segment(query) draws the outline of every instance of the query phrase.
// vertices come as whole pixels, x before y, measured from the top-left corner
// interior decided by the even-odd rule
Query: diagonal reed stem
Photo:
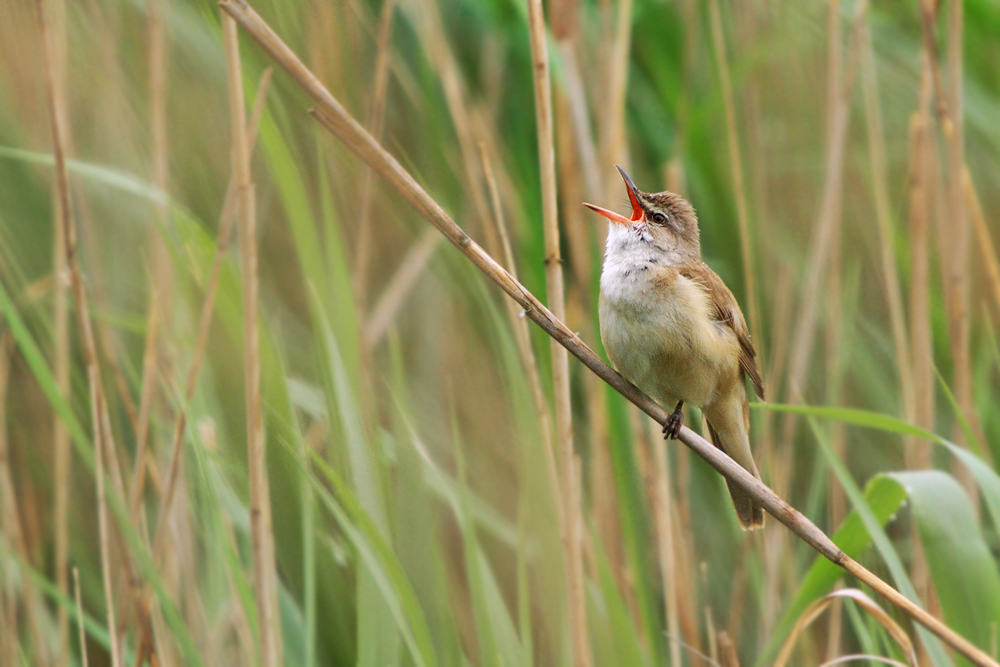
[[[310,111],[313,116],[391,185],[491,280],[522,306],[530,318],[593,372],[658,423],[664,424],[670,414],[603,361],[574,333],[467,235],[416,181],[342,106],[257,13],[243,0],[227,0],[219,4],[303,89],[318,105]],[[1000,667],[999,663],[844,553],[813,523],[717,448],[687,427],[681,427],[680,440],[720,473],[743,488],[774,517],[813,549],[869,586],[914,620],[927,628],[976,665]]]

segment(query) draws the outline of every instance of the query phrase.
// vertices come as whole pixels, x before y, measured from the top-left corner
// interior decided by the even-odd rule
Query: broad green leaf
[[[906,492],[912,504],[929,570],[947,625],[984,650],[989,651],[1000,623],[1000,577],[996,561],[987,547],[980,532],[975,511],[967,494],[953,477],[941,471],[912,471],[889,474]]]
[[[858,409],[819,406],[768,404],[756,403],[751,406],[758,409],[786,412],[831,419],[851,424],[903,435],[908,435],[925,439],[945,448],[963,463],[974,477],[977,483],[992,517],[996,530],[1000,531],[1000,475],[975,454],[931,432],[890,416]]]
[[[812,565],[802,579],[795,597],[785,610],[782,617],[761,653],[760,659],[765,659],[774,654],[805,609],[813,602],[829,592],[844,573],[842,569],[825,558],[816,555]],[[879,525],[884,526],[890,521],[906,500],[905,491],[897,484],[880,475],[869,481],[865,489],[864,497]],[[832,537],[835,544],[850,557],[857,559],[870,545],[871,537],[857,509],[849,513]]]

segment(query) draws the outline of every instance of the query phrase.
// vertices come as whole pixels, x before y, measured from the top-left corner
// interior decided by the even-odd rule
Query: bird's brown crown
[[[644,193],[640,191],[635,192],[644,211],[647,223],[654,230],[659,229],[676,237],[681,241],[693,248],[700,249],[700,237],[697,216],[695,210],[688,201],[678,194],[668,191],[656,193]]]

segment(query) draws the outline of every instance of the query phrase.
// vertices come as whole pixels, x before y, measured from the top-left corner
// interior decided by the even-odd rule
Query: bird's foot
[[[683,416],[682,407],[683,403],[679,403],[674,412],[670,414],[662,430],[665,439],[678,439],[681,427],[683,423]]]

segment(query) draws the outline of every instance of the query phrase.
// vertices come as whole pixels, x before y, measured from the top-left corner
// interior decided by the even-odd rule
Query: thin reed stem
[[[266,445],[261,401],[258,305],[258,266],[255,200],[251,172],[237,27],[233,20],[223,16],[233,142],[233,165],[237,195],[237,210],[239,214],[240,246],[243,293],[244,353],[251,534],[258,619],[261,663],[265,667],[277,667],[283,664],[282,640],[278,606],[278,596],[269,486],[266,465]]]
[[[963,183],[970,213],[974,226],[976,238],[976,244],[980,251],[981,260],[986,270],[991,294],[998,315],[1000,315],[1000,265],[984,214],[970,174],[966,166],[963,170]]]
[[[625,110],[628,76],[629,53],[631,45],[632,8],[633,0],[621,0],[618,4],[615,32],[607,65],[608,69],[605,103],[601,131],[601,156],[605,164],[627,162],[626,157],[627,148],[625,128]],[[609,170],[604,182],[604,195],[609,198],[621,186],[618,177]]]
[[[527,316],[608,384],[662,426],[670,414],[599,358],[582,340],[468,236],[415,180],[339,103],[260,16],[244,0],[227,0],[220,5],[303,89],[318,106],[309,112],[326,128],[369,165],[488,277],[524,308]],[[915,621],[926,627],[975,664],[1000,667],[993,659],[845,554],[818,527],[716,447],[686,427],[682,427],[679,439],[719,472],[743,488],[767,511],[818,553],[846,570],[879,593]]]
[[[565,544],[567,566],[569,613],[573,663],[581,667],[592,665],[587,627],[582,549],[582,517],[581,496],[575,472],[576,458],[574,445],[568,359],[568,351],[555,340],[551,341],[556,432],[555,442],[558,448],[563,486],[563,504],[566,519]],[[552,99],[544,14],[540,0],[528,0],[528,18],[533,64],[533,74],[545,244],[546,281],[549,307],[554,316],[561,320],[565,319],[565,299],[560,242]]]
[[[910,239],[910,267],[909,330],[912,338],[911,359],[915,389],[915,424],[928,430],[934,430],[935,382],[933,339],[931,324],[931,299],[929,242],[932,187],[932,128],[931,109],[933,89],[931,65],[929,53],[924,49],[922,56],[922,69],[918,107],[911,119],[908,231]],[[932,453],[930,443],[918,443],[905,454],[908,469],[926,469],[932,466]]]
[[[653,434],[647,434],[654,453],[654,502],[652,510],[655,518],[657,539],[668,633],[674,637],[680,637],[681,633],[677,589],[677,564],[672,523],[674,514],[673,495],[671,490],[669,462],[666,449],[668,445]],[[681,646],[677,641],[669,642],[671,665],[681,666]]]
[[[146,330],[146,338],[143,359],[143,373],[141,383],[139,414],[139,427],[136,434],[136,447],[135,468],[131,477],[132,481],[129,509],[130,519],[133,525],[138,527],[138,515],[143,487],[142,479],[144,475],[148,457],[147,437],[154,389],[157,376],[157,337],[159,320],[158,311],[158,291],[154,285],[151,294],[149,313]]]
[[[72,571],[74,584],[74,593],[77,615],[79,635],[81,660],[83,667],[89,667],[89,662],[86,641],[86,634],[84,626],[84,620],[79,579],[79,570],[75,566]]]
[[[946,221],[951,248],[942,248],[947,254],[943,256],[946,310],[948,317],[955,398],[964,417],[974,425],[978,424],[973,402],[970,338],[971,324],[969,309],[970,289],[968,278],[970,228],[963,177],[965,167],[964,146],[963,69],[963,3],[959,0],[950,0],[948,15],[947,69],[948,73],[947,101],[948,119],[942,124],[947,142],[948,177],[948,208],[950,220]],[[978,488],[968,469],[956,463],[952,471],[975,498],[978,493]],[[954,440],[968,447],[964,432],[957,420],[954,426]]]
[[[7,405],[10,377],[12,352],[11,337],[7,331],[1,331],[0,336],[0,528],[10,549],[16,553],[27,563],[32,562],[27,541],[28,535],[22,523],[22,512],[11,469]],[[41,606],[29,577],[24,579],[24,589],[21,596],[23,600],[36,663],[45,664],[49,658],[40,611]],[[0,650],[17,655],[18,633],[18,614],[16,606],[17,595],[11,590],[8,598],[5,621],[10,625],[4,626],[3,638],[0,642]],[[13,657],[11,665],[18,660]]]
[[[107,426],[106,404],[100,376],[98,353],[88,309],[86,292],[76,254],[77,244],[65,151],[68,128],[64,127],[65,109],[58,108],[62,101],[56,98],[53,46],[53,40],[43,0],[36,0],[35,4],[44,50],[49,113],[53,139],[56,178],[59,201],[60,224],[65,242],[66,265],[69,272],[89,385],[96,465],[97,495],[101,561],[105,592],[110,649],[113,667],[121,667],[121,660],[111,579],[108,517],[104,489],[104,454],[114,457],[114,444]]]
[[[183,439],[187,421],[187,414],[183,407],[193,396],[208,340],[217,291],[223,265],[237,219],[239,189],[235,171],[231,174],[221,214],[212,269],[205,288],[205,295],[200,314],[198,331],[194,348],[194,354],[184,387],[184,399],[175,421],[169,462],[160,499],[160,516],[154,533],[153,552],[154,563],[158,561],[165,544],[167,520],[178,475]],[[265,70],[259,83],[247,136],[248,150],[252,156],[272,69]],[[137,511],[136,504],[141,502],[144,481],[147,467],[137,459],[136,463],[130,509],[133,513]]]
[[[148,67],[152,137],[152,150],[151,179],[154,186],[162,192],[169,192],[169,150],[167,122],[168,41],[164,14],[169,0],[151,0],[147,4]],[[154,279],[160,291],[161,304],[165,309],[164,315],[169,315],[169,307],[172,300],[172,271],[171,260],[163,234],[169,221],[168,199],[164,198],[156,207],[156,214],[162,228],[153,232],[150,239]]]
[[[71,393],[71,350],[68,282],[66,260],[66,242],[62,227],[58,222],[61,218],[61,201],[56,184],[53,184],[54,209],[56,214],[53,255],[54,301],[54,372],[59,394],[68,401]],[[56,584],[60,592],[68,595],[69,508],[72,491],[72,478],[71,473],[72,453],[68,430],[60,417],[53,411],[54,482],[54,535]],[[56,0],[52,3],[53,63],[53,94],[56,100],[56,109],[67,109],[66,44],[66,12],[64,0]],[[68,648],[69,624],[66,610],[61,606],[58,611],[59,649],[60,664],[68,665]],[[63,119],[63,124],[68,124],[68,119]]]

